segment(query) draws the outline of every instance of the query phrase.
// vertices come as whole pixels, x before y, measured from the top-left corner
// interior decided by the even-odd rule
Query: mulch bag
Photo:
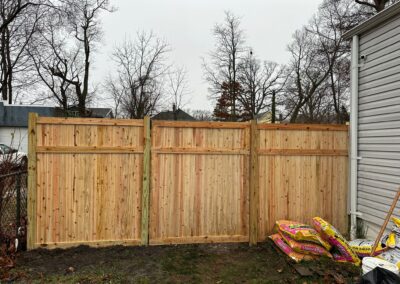
[[[363,274],[361,281],[358,283],[363,284],[396,284],[400,283],[400,277],[394,273],[388,270],[378,267],[371,271],[364,275]]]
[[[322,237],[325,240],[332,246],[334,247],[337,252],[334,256],[335,261],[342,261],[351,262],[358,266],[359,266],[361,262],[359,258],[342,235],[339,232],[336,228],[321,218],[318,217],[313,218],[313,223],[315,228]],[[335,258],[336,254],[336,259]]]
[[[357,254],[358,257],[367,257],[371,256],[373,245],[374,247],[374,241],[367,240],[363,239],[358,239],[351,241],[348,243],[353,251]],[[376,256],[382,253],[388,249],[386,246],[381,246],[383,245],[379,243],[373,256]]]
[[[327,242],[321,238],[315,229],[308,225],[293,221],[284,220],[276,221],[276,231],[281,232],[288,236],[292,239],[297,241],[312,242],[323,246],[328,252],[331,248],[331,245]]]
[[[399,248],[400,250],[400,219],[393,217],[392,218],[391,217],[392,221],[395,224],[392,229],[389,235],[385,235],[382,240],[382,244],[383,242],[387,247],[392,248]]]
[[[324,256],[332,258],[332,255],[322,246],[314,243],[308,242],[301,242],[294,240],[290,237],[279,231],[279,233],[288,246],[296,252],[298,253],[312,255],[320,256]]]
[[[400,270],[400,250],[396,249],[390,249],[386,251],[377,256],[376,257],[387,261],[396,265]]]
[[[275,243],[275,245],[280,248],[279,249],[293,260],[296,262],[311,260],[315,259],[317,257],[313,256],[299,253],[294,251],[291,247],[286,244],[281,235],[277,233],[268,237]]]

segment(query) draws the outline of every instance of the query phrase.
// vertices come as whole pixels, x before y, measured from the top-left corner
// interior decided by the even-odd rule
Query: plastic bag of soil
[[[294,251],[289,245],[287,245],[280,234],[274,234],[268,237],[275,243],[275,244],[279,249],[297,263],[302,261],[313,260],[317,258],[317,256],[308,255],[299,253]]]
[[[324,246],[328,252],[331,248],[328,242],[324,241],[319,235],[315,229],[308,225],[293,221],[285,220],[276,221],[275,230],[288,236],[292,239],[298,241],[307,242],[311,242]]]
[[[373,270],[362,276],[360,283],[361,284],[396,284],[400,283],[400,277],[392,272],[388,270],[378,267]]]
[[[358,266],[359,266],[361,262],[359,258],[353,250],[345,239],[335,227],[323,219],[319,217],[315,217],[313,220],[313,224],[315,228],[325,241],[326,241],[330,244],[337,253],[333,253],[333,257],[335,261],[342,262],[351,262]]]
[[[372,250],[373,247],[375,242],[370,240],[361,239],[358,239],[348,242],[351,248],[357,255],[358,256],[362,258],[371,256]],[[388,249],[388,247],[384,247],[380,242],[377,247],[373,256],[376,256],[382,253]]]

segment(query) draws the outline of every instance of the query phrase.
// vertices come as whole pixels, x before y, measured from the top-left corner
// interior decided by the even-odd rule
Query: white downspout
[[[360,215],[357,211],[357,175],[358,153],[358,104],[359,82],[359,36],[355,35],[352,39],[351,73],[351,102],[350,125],[350,195],[350,207],[351,221],[350,236],[352,240],[356,238],[357,216]]]

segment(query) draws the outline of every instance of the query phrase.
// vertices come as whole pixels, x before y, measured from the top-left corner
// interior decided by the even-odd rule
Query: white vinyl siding
[[[360,62],[359,75],[358,154],[361,159],[358,164],[358,176],[357,211],[363,213],[361,218],[366,221],[372,232],[376,232],[382,224],[400,184],[400,15],[399,15],[360,35],[360,45],[359,58]],[[395,215],[400,216],[400,205],[395,211]],[[365,62],[360,58],[365,55]],[[371,232],[367,235],[372,236]]]

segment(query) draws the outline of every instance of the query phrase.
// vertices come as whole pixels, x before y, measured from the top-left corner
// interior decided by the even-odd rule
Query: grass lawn
[[[338,264],[327,259],[301,264],[302,267],[313,271],[313,276],[303,277],[295,270],[296,266],[274,248],[271,242],[267,242],[255,247],[250,247],[245,244],[191,245],[169,246],[131,247],[114,247],[94,249],[83,246],[66,250],[55,250],[49,251],[41,249],[20,254],[17,259],[16,267],[9,272],[15,283],[146,283],[354,283],[360,271],[351,264]]]

